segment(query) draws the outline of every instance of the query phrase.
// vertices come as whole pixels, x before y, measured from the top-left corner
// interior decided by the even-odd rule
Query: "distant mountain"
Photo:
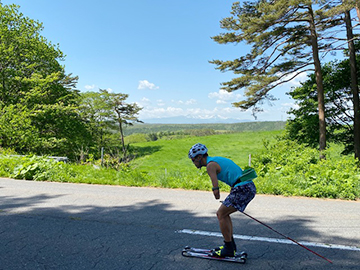
[[[177,116],[179,117],[174,117],[156,118],[143,120],[144,123],[149,124],[203,124],[224,123],[233,123],[248,122],[252,122],[255,120],[251,119],[240,119],[242,120],[229,118],[225,119],[217,117],[215,117],[204,119],[196,118],[188,116]]]

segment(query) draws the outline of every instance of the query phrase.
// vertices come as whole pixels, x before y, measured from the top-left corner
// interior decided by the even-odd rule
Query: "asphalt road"
[[[238,249],[245,250],[249,255],[246,265],[182,257],[181,252],[182,248],[187,245],[202,248],[212,248],[222,244],[222,239],[212,235],[199,235],[178,232],[185,229],[219,233],[217,221],[215,214],[220,202],[213,198],[212,192],[141,188],[24,181],[0,178],[0,269],[8,270],[17,269],[137,269],[141,270],[160,269],[273,269],[360,269],[360,202],[283,197],[258,195],[248,207],[246,212],[269,225],[280,232],[300,241],[329,244],[331,248],[311,247],[311,249],[333,261],[331,264],[299,246],[280,243],[274,243],[263,240],[269,238],[284,239],[267,228],[240,213],[233,214],[234,234],[242,236],[254,236],[248,240],[237,239]],[[222,193],[222,200],[227,195]]]

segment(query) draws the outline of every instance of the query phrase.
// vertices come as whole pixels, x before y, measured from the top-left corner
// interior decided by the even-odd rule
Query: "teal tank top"
[[[212,157],[208,156],[207,159],[207,164],[211,162],[214,162],[218,163],[221,168],[221,172],[217,175],[218,180],[219,180],[231,186],[235,183],[238,178],[243,174],[243,170],[236,164],[231,160],[227,158],[221,157],[216,157],[218,156]],[[240,183],[235,186],[242,184]]]

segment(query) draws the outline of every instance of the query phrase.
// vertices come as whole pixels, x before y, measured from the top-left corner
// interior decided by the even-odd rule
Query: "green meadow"
[[[280,134],[280,131],[266,131],[264,132],[248,132],[185,138],[181,139],[167,140],[161,140],[150,142],[137,143],[133,144],[135,151],[139,157],[132,161],[130,165],[134,170],[139,171],[143,174],[150,177],[151,186],[206,190],[211,189],[211,184],[204,168],[200,170],[196,168],[188,157],[188,152],[191,146],[199,142],[205,144],[209,150],[209,155],[214,156],[223,156],[231,159],[243,168],[249,164],[249,155],[260,154],[264,149],[263,140],[275,140],[275,136]],[[228,189],[224,185],[223,188]]]
[[[275,140],[276,135],[280,135],[281,131],[263,131],[261,132],[248,132],[224,134],[196,137],[188,137],[177,139],[168,138],[155,141],[132,143],[131,148],[132,153],[135,157],[131,162],[121,165],[117,170],[100,166],[100,161],[84,164],[69,164],[59,163],[45,158],[31,157],[16,157],[3,153],[0,159],[0,175],[20,179],[97,184],[136,186],[143,186],[205,190],[212,189],[205,169],[198,170],[187,156],[190,148],[193,144],[200,142],[207,145],[210,155],[217,155],[231,158],[242,167],[249,164],[249,155],[260,154],[264,149],[263,140]]]
[[[51,181],[96,184],[187,189],[196,190],[211,190],[211,183],[204,167],[200,170],[195,167],[187,156],[189,150],[192,145],[199,142],[204,144],[208,147],[210,156],[222,156],[230,158],[243,168],[249,167],[249,155],[251,155],[251,165],[257,171],[258,177],[255,181],[258,193],[291,196],[299,196],[346,199],[355,200],[359,198],[360,182],[360,173],[358,165],[353,156],[340,156],[341,146],[332,144],[326,152],[327,160],[320,160],[318,151],[293,142],[280,139],[281,131],[250,131],[244,132],[203,136],[185,136],[181,138],[175,138],[169,137],[154,141],[132,143],[130,148],[134,159],[128,163],[123,163],[115,169],[100,166],[100,161],[94,161],[83,164],[68,164],[34,156],[23,157],[13,156],[4,151],[0,157],[0,176],[38,181]],[[228,191],[230,187],[219,185],[223,191]]]
[[[195,169],[187,155],[190,147],[196,143],[202,143],[206,145],[209,151],[209,155],[214,156],[223,156],[232,159],[241,166],[247,165],[248,163],[249,154],[257,154],[264,150],[263,142],[267,140],[274,140],[276,135],[280,135],[281,131],[266,131],[264,132],[247,132],[227,134],[216,135],[196,137],[190,137],[181,139],[169,140],[161,140],[150,142],[137,143],[133,144],[133,148],[138,149],[139,158],[135,159],[132,163],[134,167],[149,171],[158,170],[179,171],[186,169]],[[152,154],[142,154],[143,149],[144,149]]]

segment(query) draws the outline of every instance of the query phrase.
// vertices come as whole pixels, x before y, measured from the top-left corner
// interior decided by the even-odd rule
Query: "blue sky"
[[[20,4],[20,11],[26,16],[42,22],[44,27],[42,34],[47,40],[58,45],[66,56],[64,63],[66,72],[80,77],[76,88],[82,91],[96,91],[100,88],[109,90],[115,93],[124,93],[129,94],[128,102],[137,102],[143,109],[139,115],[140,121],[164,123],[168,117],[183,117],[182,122],[197,123],[205,119],[209,122],[230,119],[238,121],[254,120],[250,111],[243,112],[238,108],[233,107],[231,103],[242,99],[242,90],[229,93],[220,90],[220,83],[227,81],[235,76],[231,73],[222,73],[207,61],[215,59],[232,60],[246,53],[249,48],[244,45],[219,45],[209,38],[223,32],[219,23],[221,19],[229,16],[233,0],[184,0],[180,1],[158,0],[104,0],[100,1],[90,0],[1,0],[3,4]],[[294,81],[272,91],[273,95],[280,99],[271,106],[263,105],[264,112],[258,114],[257,121],[265,121],[286,120],[288,116],[286,112],[294,103],[285,93],[291,88],[306,78],[302,76]]]

